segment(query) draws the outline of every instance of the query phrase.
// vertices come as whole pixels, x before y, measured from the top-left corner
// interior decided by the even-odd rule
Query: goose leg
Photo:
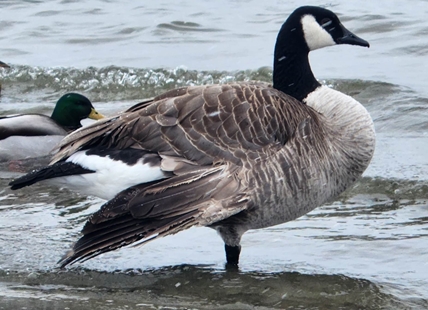
[[[225,245],[225,249],[226,255],[227,265],[232,265],[237,266],[239,262],[239,257],[241,249],[241,247],[240,245],[236,246],[230,246],[226,244]]]
[[[226,258],[226,268],[236,269],[239,263],[239,258],[241,250],[240,240],[242,235],[245,231],[238,226],[234,225],[225,221],[223,221],[220,225],[216,226],[212,226],[212,228],[216,229],[222,238],[224,242],[225,246]]]

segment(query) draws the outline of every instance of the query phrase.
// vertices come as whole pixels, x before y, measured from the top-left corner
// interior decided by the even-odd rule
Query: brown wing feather
[[[150,241],[156,238],[172,234],[195,225],[192,223],[194,215],[198,212],[194,211],[191,213],[155,221],[143,221],[133,218],[129,215],[123,217],[121,224],[113,223],[108,222],[103,228],[98,230],[94,233],[85,235],[75,243],[72,250],[65,254],[59,262],[61,268],[71,263],[78,261],[86,260],[129,244],[140,241],[140,244]]]
[[[211,168],[199,169],[197,171],[170,178],[157,183],[137,185],[124,191],[102,206],[100,210],[92,215],[82,231],[83,235],[75,244],[72,250],[65,255],[60,262],[62,267],[75,261],[91,258],[98,255],[138,241],[146,242],[158,237],[176,233],[195,225],[207,225],[238,213],[250,206],[250,199],[242,194],[235,194],[240,192],[240,185],[236,178],[232,177],[237,167],[216,166]],[[218,203],[218,208],[212,208]],[[217,212],[220,208],[222,212]]]
[[[143,149],[165,155],[180,156],[201,165],[209,165],[216,162],[228,162],[240,165],[247,159],[263,156],[267,148],[274,148],[275,144],[282,145],[286,143],[299,123],[307,116],[318,117],[315,111],[281,92],[262,84],[252,83],[236,83],[238,84],[199,86],[182,88],[170,91],[152,100],[135,105],[126,112],[112,118],[103,120],[69,135],[62,141],[59,152],[52,158],[55,162],[67,157],[77,150],[89,148],[93,146],[121,149],[130,147]]]

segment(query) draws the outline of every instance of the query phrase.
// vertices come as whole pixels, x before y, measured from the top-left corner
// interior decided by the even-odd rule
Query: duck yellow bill
[[[96,120],[98,120],[106,117],[104,116],[98,112],[93,108],[92,107],[91,112],[88,117],[88,118]]]

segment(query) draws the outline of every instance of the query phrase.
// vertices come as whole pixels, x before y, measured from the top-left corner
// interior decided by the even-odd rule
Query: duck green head
[[[51,116],[52,119],[67,130],[75,130],[78,128],[82,127],[80,122],[82,119],[89,118],[97,120],[105,117],[96,111],[89,99],[82,95],[77,93],[67,93],[60,98],[57,103]]]

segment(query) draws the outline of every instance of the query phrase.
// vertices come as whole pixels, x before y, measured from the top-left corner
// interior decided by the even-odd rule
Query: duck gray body
[[[45,156],[62,140],[67,133],[67,131],[52,120],[49,116],[37,114],[19,114],[0,117],[0,162],[5,161]]]
[[[356,181],[367,167],[374,153],[375,137],[373,123],[366,109],[353,98],[318,83],[310,69],[308,54],[311,50],[337,44],[369,46],[367,42],[350,33],[333,12],[317,7],[301,7],[292,13],[280,30],[275,49],[273,85],[254,82],[188,87],[176,89],[134,106],[123,113],[76,131],[64,139],[50,166],[12,182],[12,188],[26,186],[47,178],[74,178],[70,183],[86,188],[100,189],[101,180],[119,184],[110,194],[114,196],[91,216],[82,231],[83,235],[61,261],[61,266],[93,257],[129,244],[142,243],[195,226],[206,226],[216,229],[224,240],[228,264],[238,265],[241,237],[247,230],[268,227],[296,219],[336,196]],[[100,166],[107,158],[129,164],[127,173],[112,173],[111,166]],[[138,171],[144,171],[144,181],[138,181]],[[131,186],[121,180],[135,178]]]
[[[57,102],[51,116],[40,114],[20,114],[0,116],[0,162],[4,161],[24,159],[47,156],[60,141],[65,137],[67,133],[82,126],[80,122],[84,118],[100,119],[102,115],[96,112],[88,98],[80,94],[74,93],[67,93],[60,98]]]

